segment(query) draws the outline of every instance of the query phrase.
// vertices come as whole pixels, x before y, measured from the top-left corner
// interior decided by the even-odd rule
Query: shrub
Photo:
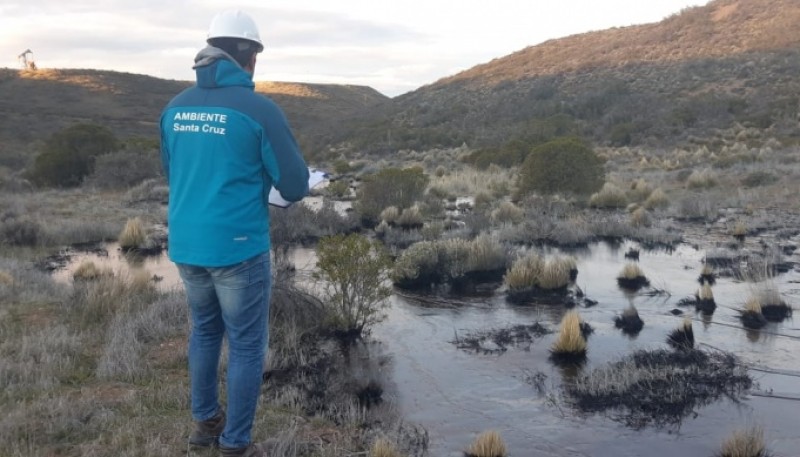
[[[533,149],[522,164],[518,181],[518,189],[521,195],[525,195],[535,192],[550,194],[562,192],[580,194],[589,194],[598,190],[604,183],[604,167],[603,160],[582,140],[570,137],[552,140]]]
[[[779,178],[772,173],[764,171],[755,171],[750,173],[741,180],[741,184],[747,187],[757,187],[772,184],[776,182]]]
[[[70,187],[80,185],[85,177],[93,171],[96,156],[117,150],[119,146],[117,139],[110,130],[103,126],[88,124],[76,124],[53,134],[46,141],[43,152],[37,156],[28,177],[37,185],[59,187]]]
[[[131,187],[149,179],[157,178],[161,173],[161,163],[159,154],[157,150],[138,151],[134,150],[123,150],[100,155],[95,159],[93,173],[87,178],[86,183],[104,189],[123,189]]]
[[[632,200],[639,202],[644,200],[649,197],[653,190],[649,184],[645,180],[640,178],[632,183],[630,193]]]
[[[493,222],[498,224],[509,223],[517,224],[522,222],[524,218],[524,211],[511,202],[506,201],[501,203],[500,206],[491,213],[491,218]]]
[[[42,242],[44,231],[42,225],[37,221],[26,217],[20,218],[13,217],[0,221],[0,240],[4,244],[15,246],[25,246],[32,247]]]
[[[380,212],[385,208],[392,205],[402,209],[408,208],[423,196],[429,179],[420,168],[414,167],[405,169],[393,168],[386,168],[373,175],[366,177],[356,196],[355,208],[360,214],[363,220],[368,223],[376,223]]]
[[[381,310],[385,305],[385,300],[391,295],[391,289],[384,284],[391,261],[387,253],[379,243],[357,234],[328,236],[320,239],[317,249],[318,260],[314,278],[322,281],[322,291],[332,324],[336,330],[360,334],[382,319]]]
[[[350,191],[349,183],[345,180],[341,180],[331,181],[325,189],[328,195],[332,197],[339,198],[345,197],[349,195]]]
[[[437,269],[439,262],[439,246],[436,242],[430,241],[423,241],[414,244],[404,251],[396,261],[390,275],[392,280],[396,284],[402,284],[408,282],[435,282],[439,280]]]
[[[612,183],[606,182],[600,191],[591,195],[589,202],[590,206],[598,208],[620,208],[625,207],[628,203],[627,198],[623,190]]]

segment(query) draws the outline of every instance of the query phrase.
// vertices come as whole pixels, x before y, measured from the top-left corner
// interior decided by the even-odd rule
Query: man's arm
[[[262,138],[262,161],[267,170],[271,169],[270,165],[274,163],[277,167],[277,176],[273,176],[273,184],[285,200],[292,202],[299,201],[308,194],[309,171],[286,119],[280,109],[273,105],[274,110],[268,118],[265,138]]]

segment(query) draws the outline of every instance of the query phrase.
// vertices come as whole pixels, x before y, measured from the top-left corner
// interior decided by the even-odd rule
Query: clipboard
[[[269,195],[269,205],[281,208],[287,208],[295,202],[290,202],[286,200],[281,196],[279,191],[275,187],[271,187]],[[309,178],[308,185],[309,189],[313,188],[321,183],[328,177],[328,173],[315,169],[309,168]]]

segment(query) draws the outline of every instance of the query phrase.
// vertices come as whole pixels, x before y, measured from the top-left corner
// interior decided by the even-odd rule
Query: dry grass
[[[587,343],[581,331],[581,318],[577,311],[568,311],[562,319],[559,334],[551,349],[552,354],[563,354],[576,355],[585,354],[587,347]]]
[[[471,445],[465,452],[468,457],[506,457],[507,455],[506,447],[499,433],[495,431],[486,431],[477,436]]]
[[[538,281],[538,285],[541,289],[548,290],[553,290],[562,288],[568,286],[570,282],[570,271],[573,265],[566,257],[556,256],[547,260],[540,274]]]
[[[656,188],[647,198],[642,205],[647,209],[663,209],[668,207],[670,203],[669,199],[664,191],[660,188]]]
[[[75,270],[72,275],[74,280],[93,280],[98,279],[103,276],[113,276],[113,272],[109,269],[100,269],[95,263],[90,260],[84,260]]]
[[[697,298],[700,300],[704,300],[708,301],[710,300],[714,300],[713,292],[711,287],[708,283],[704,283],[699,289],[697,293]]]
[[[591,195],[589,202],[590,206],[598,208],[623,208],[629,203],[624,191],[614,184],[607,181],[603,186],[600,191]]]
[[[519,224],[524,220],[525,216],[524,211],[511,202],[505,201],[500,204],[500,206],[491,213],[491,220],[496,224]]]
[[[736,237],[742,237],[746,235],[748,230],[747,226],[744,222],[740,221],[737,221],[731,230],[731,234]]]
[[[523,289],[533,287],[537,285],[540,277],[545,266],[545,260],[537,253],[532,251],[514,261],[504,278],[504,282],[508,288],[513,290],[518,289]]]
[[[118,236],[118,240],[121,248],[124,250],[136,249],[144,246],[147,238],[147,235],[141,219],[137,217],[130,219],[126,222],[125,226]]]
[[[753,296],[748,298],[745,302],[743,309],[744,312],[756,314],[762,314],[762,307],[761,303],[757,297]]]
[[[646,227],[652,224],[651,218],[647,211],[643,207],[639,207],[632,211],[630,217],[630,224],[634,227]]]
[[[14,279],[12,275],[8,272],[3,270],[0,270],[0,285],[7,286],[12,286],[14,283]]]
[[[694,171],[687,179],[687,186],[691,189],[707,189],[716,186],[718,182],[718,176],[711,169],[708,168]]]
[[[405,227],[423,226],[424,219],[419,207],[417,205],[404,209],[401,214],[397,217],[396,222],[398,226]]]
[[[728,438],[723,442],[718,457],[767,457],[766,445],[764,437],[764,430],[760,427],[752,427],[746,430],[737,430]]]
[[[623,268],[618,277],[623,279],[632,280],[645,277],[643,270],[635,263],[627,263]]]
[[[376,440],[369,452],[369,457],[401,457],[401,455],[392,442],[384,438],[380,438]]]
[[[380,213],[380,217],[381,221],[391,225],[396,223],[398,218],[400,215],[400,210],[395,206],[391,206],[386,208]]]

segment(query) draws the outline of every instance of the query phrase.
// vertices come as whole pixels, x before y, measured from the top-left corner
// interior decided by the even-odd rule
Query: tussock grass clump
[[[8,286],[12,286],[14,283],[14,279],[12,275],[8,272],[3,270],[0,270],[0,285]]]
[[[505,269],[508,257],[505,249],[496,237],[491,236],[487,234],[482,234],[475,238],[469,245],[467,272],[497,272],[501,275]]]
[[[497,238],[484,234],[471,241],[457,238],[451,239],[418,242],[406,249],[396,261],[390,276],[395,285],[406,288],[428,287],[433,283],[457,282],[466,280],[478,282],[489,282],[500,281],[506,268],[507,260],[506,250]]]
[[[643,319],[642,321],[635,306],[631,305],[623,310],[621,314],[615,317],[614,321],[616,327],[622,329],[623,332],[629,335],[635,335],[640,332],[644,325]]]
[[[587,342],[582,329],[582,321],[577,311],[568,311],[562,319],[559,335],[550,350],[551,354],[550,359],[557,363],[564,362],[581,362],[586,358]]]
[[[725,352],[673,351],[664,349],[651,351],[637,351],[605,366],[599,367],[565,385],[566,400],[581,412],[610,412],[610,418],[637,429],[650,425],[663,426],[679,423],[698,408],[723,397],[737,399],[752,386],[753,381],[734,355]]]
[[[411,288],[427,286],[433,283],[440,282],[442,279],[438,270],[439,260],[439,244],[434,241],[423,241],[414,244],[404,251],[395,262],[394,267],[390,274],[391,279],[396,286]]]
[[[465,452],[465,457],[506,457],[507,455],[506,447],[499,433],[495,431],[486,431],[477,436],[476,438],[470,446]]]
[[[667,342],[672,348],[679,350],[692,350],[694,347],[694,337],[691,318],[690,317],[686,317],[680,326],[668,334]]]
[[[649,183],[643,178],[639,178],[631,183],[629,194],[631,200],[637,202],[641,202],[647,199],[653,191],[653,189]]]
[[[524,211],[513,203],[512,202],[504,201],[491,214],[491,220],[496,224],[503,224],[507,223],[514,224],[519,224],[525,219]]]
[[[78,327],[90,327],[107,323],[118,313],[130,312],[141,309],[156,298],[158,294],[157,290],[150,278],[150,274],[144,270],[137,270],[126,276],[120,275],[102,276],[93,281],[83,281],[75,283],[73,296],[70,302],[70,316],[77,320]]]
[[[375,441],[369,452],[369,457],[401,457],[401,455],[392,442],[384,438],[380,438]]]
[[[746,301],[742,310],[740,310],[740,318],[744,327],[751,329],[759,329],[763,327],[768,323],[762,312],[762,306],[757,296],[751,296]]]
[[[145,245],[147,237],[143,224],[140,218],[137,217],[128,219],[125,226],[119,235],[118,240],[121,248],[125,251],[139,249]]]
[[[716,186],[718,181],[716,174],[708,168],[701,170],[696,170],[688,177],[686,182],[689,189],[707,189]]]
[[[380,218],[383,223],[390,225],[395,225],[400,215],[400,210],[395,206],[391,206],[384,209],[380,214]]]
[[[538,285],[538,281],[545,266],[545,260],[537,253],[532,251],[526,255],[515,260],[503,279],[510,291],[529,289]]]
[[[653,210],[654,209],[664,209],[668,207],[670,203],[669,199],[666,194],[661,188],[657,188],[646,199],[643,204],[644,208]]]
[[[557,256],[547,260],[544,267],[541,272],[538,282],[538,287],[546,291],[552,291],[566,288],[571,283],[571,276],[572,264],[564,257]]]
[[[415,205],[403,210],[401,214],[397,217],[396,222],[397,225],[405,229],[412,229],[421,228],[423,225],[424,219],[419,207]]]
[[[617,278],[619,286],[627,289],[636,290],[649,285],[649,282],[645,276],[643,270],[636,263],[630,262],[625,265]]]
[[[697,310],[705,314],[711,314],[716,310],[716,305],[712,289],[710,283],[704,283],[700,288],[696,294],[696,303],[695,305]]]
[[[652,221],[650,216],[646,210],[642,206],[632,211],[629,218],[630,224],[634,227],[646,227],[651,225]]]
[[[629,203],[624,191],[614,184],[609,182],[605,182],[601,190],[591,195],[589,202],[589,206],[596,208],[623,208]]]
[[[732,236],[738,240],[742,241],[746,237],[748,229],[746,224],[741,221],[737,221],[734,225],[731,231]]]
[[[95,263],[90,260],[83,260],[81,263],[72,274],[73,280],[86,280],[86,281],[98,279],[102,276],[113,275],[111,270],[99,268]]]
[[[774,322],[781,322],[792,315],[792,308],[783,299],[777,287],[773,282],[768,280],[760,285],[755,291],[754,295],[758,300],[761,305],[761,312],[767,321]]]
[[[716,277],[715,272],[712,266],[708,263],[704,263],[699,278],[698,276],[698,281],[702,284],[706,283],[710,285],[714,285],[716,281]]]
[[[717,457],[769,457],[766,447],[763,428],[759,427],[752,427],[745,430],[737,430],[728,438],[723,443]]]

